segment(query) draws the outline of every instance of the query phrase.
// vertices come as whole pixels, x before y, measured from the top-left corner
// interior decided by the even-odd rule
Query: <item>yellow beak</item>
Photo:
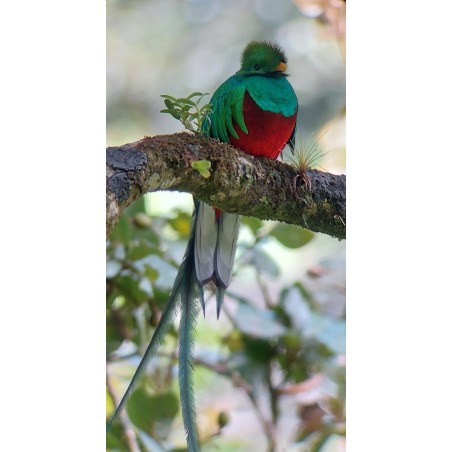
[[[287,68],[286,64],[282,62],[280,62],[276,68],[275,67],[276,71],[285,72]]]

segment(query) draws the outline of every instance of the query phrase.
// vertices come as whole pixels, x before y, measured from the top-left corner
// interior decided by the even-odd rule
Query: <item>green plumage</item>
[[[164,312],[150,343],[121,401],[107,427],[107,431],[130,397],[138,381],[163,339],[179,307],[181,311],[179,335],[179,382],[183,421],[187,437],[188,451],[199,452],[200,448],[196,422],[193,357],[195,325],[200,306],[205,310],[202,284],[212,280],[217,287],[216,298],[218,318],[225,292],[231,280],[240,220],[238,214],[219,213],[196,199],[190,236],[185,254]],[[268,42],[252,42],[243,51],[240,70],[221,85],[211,98],[212,110],[208,118],[202,125],[202,132],[206,135],[227,142],[239,140],[238,147],[252,155],[256,146],[259,151],[258,155],[275,158],[290,139],[290,134],[294,131],[298,104],[296,96],[285,75],[287,60],[281,48]],[[246,150],[246,144],[251,142],[254,148]]]
[[[298,106],[297,98],[292,87],[282,72],[276,69],[281,62],[286,63],[287,61],[283,51],[276,45],[264,42],[252,42],[247,46],[242,55],[242,64],[240,70],[224,82],[216,91],[211,99],[212,111],[209,117],[209,121],[205,121],[202,128],[203,133],[208,133],[210,124],[210,136],[219,139],[224,142],[229,142],[228,134],[237,139],[239,138],[233,126],[234,121],[244,133],[249,134],[245,123],[243,113],[243,106],[245,91],[249,93],[253,100],[262,110],[281,114],[289,118],[296,113]]]
[[[277,44],[267,41],[252,41],[245,48],[241,56],[241,67],[238,73],[243,74],[255,74],[266,75],[269,73],[273,72],[280,62],[287,63],[287,59],[284,50]],[[259,64],[259,68],[255,67]]]
[[[238,136],[233,127],[233,121],[238,125],[243,132],[248,133],[244,120],[243,113],[243,103],[246,86],[243,82],[241,77],[235,75],[231,77],[218,88],[211,100],[212,107],[212,111],[209,117],[209,121],[203,122],[202,133],[208,133],[210,123],[210,136],[219,139],[224,142],[229,142],[228,134],[230,134],[238,139]]]
[[[246,77],[243,83],[245,84],[247,90],[255,102],[262,110],[274,113],[279,113],[286,117],[291,117],[297,112],[298,102],[292,87],[284,75],[275,78],[265,77]]]

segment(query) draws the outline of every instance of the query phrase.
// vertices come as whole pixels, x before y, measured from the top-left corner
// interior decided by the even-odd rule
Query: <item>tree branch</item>
[[[125,208],[145,193],[162,190],[188,192],[203,201],[229,212],[255,217],[265,220],[275,220],[301,226],[316,232],[322,232],[341,239],[346,237],[345,221],[346,213],[345,175],[336,175],[311,169],[306,171],[311,183],[311,189],[307,188],[295,168],[282,162],[250,156],[228,144],[205,138],[201,135],[185,133],[148,137],[133,143],[107,148],[107,237],[111,232]],[[190,164],[199,160],[211,161],[210,177],[204,177]]]

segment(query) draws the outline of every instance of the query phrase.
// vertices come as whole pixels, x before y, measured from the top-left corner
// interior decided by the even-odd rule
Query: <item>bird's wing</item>
[[[296,140],[297,124],[295,124],[293,131],[291,135],[287,144],[288,144],[293,155],[294,153],[295,148]]]
[[[229,134],[237,139],[239,138],[234,128],[234,122],[244,133],[249,134],[245,123],[243,113],[243,104],[246,87],[239,77],[235,75],[226,80],[215,92],[211,100],[212,110],[207,120],[205,120],[202,126],[202,132],[211,137],[216,138],[224,142],[229,142]]]

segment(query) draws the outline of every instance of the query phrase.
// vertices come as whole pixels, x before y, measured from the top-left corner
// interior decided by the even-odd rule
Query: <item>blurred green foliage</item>
[[[313,233],[294,226],[265,222],[252,218],[245,218],[243,227],[250,239],[239,243],[236,272],[253,269],[261,291],[242,296],[231,291],[227,294],[223,318],[218,323],[219,329],[214,336],[210,331],[216,328],[216,319],[207,312],[207,319],[198,321],[198,341],[195,353],[196,375],[208,380],[195,383],[195,390],[208,400],[198,405],[200,437],[205,451],[214,446],[227,451],[237,439],[226,434],[237,407],[216,406],[215,380],[229,380],[231,393],[239,391],[252,401],[257,422],[264,416],[277,432],[289,397],[297,409],[290,441],[317,450],[333,435],[345,435],[345,366],[343,360],[345,352],[345,318],[324,313],[307,287],[298,281],[285,287],[274,298],[267,293],[265,281],[281,273],[281,266],[266,250],[266,243],[272,239],[291,249],[305,247],[314,237]],[[152,335],[170,291],[186,241],[190,225],[190,216],[182,211],[175,210],[170,218],[148,216],[143,197],[127,209],[111,236],[107,248],[107,350],[108,374],[117,397],[121,396],[143,351]],[[148,372],[127,405],[127,413],[137,433],[137,440],[142,450],[154,450],[149,445],[150,438],[164,450],[183,450],[184,439],[179,406],[176,339],[178,330],[176,321],[159,354],[150,364]],[[127,450],[123,431],[117,421],[108,436],[107,450]],[[243,437],[243,443],[234,450],[247,450],[247,440]],[[111,416],[114,407],[109,400],[107,417]],[[265,439],[271,444],[271,437]]]
[[[275,450],[275,441],[282,450],[332,452],[345,436],[345,331],[343,247],[332,248],[333,239],[296,227],[243,217],[233,281],[227,294],[220,319],[216,320],[214,301],[207,298],[206,319],[199,319],[195,348],[195,386],[199,428],[203,451],[238,451]],[[107,3],[107,141],[110,146],[134,141],[148,135],[178,132],[181,126],[171,116],[197,130],[207,107],[202,112],[194,97],[178,97],[196,90],[212,92],[239,68],[239,58],[245,44],[253,39],[274,40],[284,47],[289,57],[290,80],[300,101],[299,128],[305,137],[322,128],[327,131],[321,147],[306,145],[312,152],[293,157],[296,166],[307,158],[311,164],[317,163],[326,147],[328,162],[321,162],[329,171],[343,172],[344,156],[343,132],[345,96],[345,62],[337,41],[326,37],[324,22],[327,16],[318,5],[317,21],[302,14],[301,0],[160,0],[134,1],[112,0]],[[190,228],[192,206],[170,204],[178,195],[172,193],[162,199],[156,194],[144,197],[128,208],[118,223],[107,244],[107,373],[111,390],[118,399],[122,396],[151,337],[168,297],[184,252]],[[144,451],[184,451],[186,446],[180,411],[177,378],[177,349],[178,319],[126,407],[140,449]],[[116,421],[107,437],[107,451],[130,451],[122,424]],[[158,94],[167,92],[176,96],[165,96],[167,115],[160,114],[162,102]],[[114,411],[111,394],[107,391],[107,419]],[[194,162],[198,170],[208,174],[208,162]]]

